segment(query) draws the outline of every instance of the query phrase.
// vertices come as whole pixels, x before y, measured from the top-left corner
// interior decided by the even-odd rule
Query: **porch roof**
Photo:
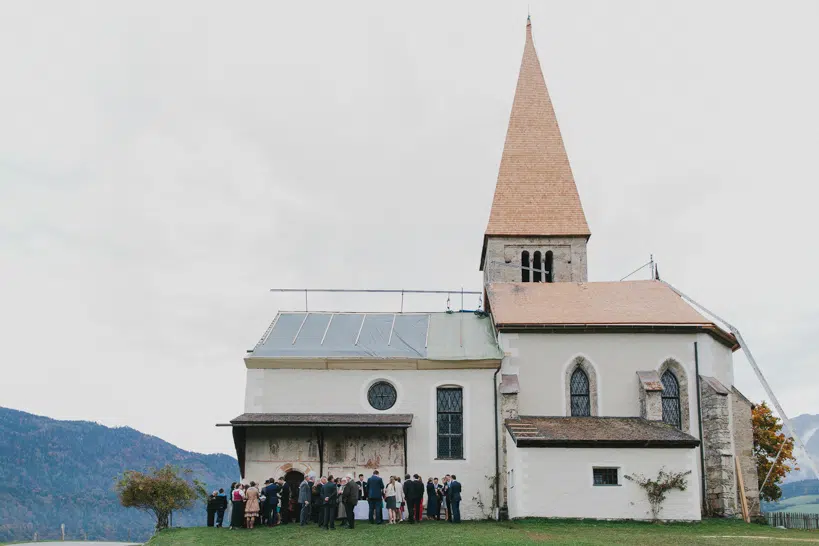
[[[229,424],[223,426],[243,427],[250,426],[316,426],[339,427],[376,427],[407,428],[411,426],[413,415],[409,414],[325,414],[245,413],[231,420]]]
[[[516,419],[507,419],[504,424],[518,447],[593,447],[668,448],[690,448],[699,446],[699,440],[663,422],[653,421],[638,417],[561,417],[521,416]]]

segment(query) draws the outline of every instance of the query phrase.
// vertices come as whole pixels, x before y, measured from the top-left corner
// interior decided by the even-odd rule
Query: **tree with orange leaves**
[[[793,455],[794,439],[781,432],[783,427],[781,420],[773,414],[766,402],[762,402],[754,407],[752,411],[754,453],[757,464],[758,480],[761,498],[766,501],[776,501],[782,496],[782,491],[778,485],[791,470],[799,470],[796,466],[788,463],[797,461]],[[773,470],[763,488],[763,483],[773,465]]]

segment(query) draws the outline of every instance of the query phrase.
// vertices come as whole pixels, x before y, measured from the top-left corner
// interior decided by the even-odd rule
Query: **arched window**
[[[662,418],[664,422],[680,429],[682,428],[682,424],[680,402],[680,392],[679,383],[675,375],[669,369],[662,374],[661,381],[663,386],[662,397]]]
[[[545,277],[544,281],[549,283],[553,282],[554,278],[552,268],[553,270],[553,255],[552,251],[547,251],[544,256],[543,265],[545,272]]]
[[[591,416],[590,385],[588,376],[582,368],[578,367],[572,374],[570,382],[571,406],[571,416]]]
[[[530,260],[530,256],[528,251],[523,251],[521,255],[522,276],[521,278],[522,282],[530,282],[530,267],[531,269]]]
[[[541,251],[535,251],[533,257],[533,282],[542,282],[542,268]]]

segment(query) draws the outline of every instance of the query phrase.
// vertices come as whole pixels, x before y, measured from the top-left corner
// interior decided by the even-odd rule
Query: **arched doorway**
[[[286,473],[284,477],[286,484],[290,491],[290,499],[288,507],[281,507],[282,511],[286,509],[290,511],[290,516],[289,521],[298,521],[299,516],[298,503],[299,486],[304,479],[304,475],[302,472],[295,470],[291,470]]]

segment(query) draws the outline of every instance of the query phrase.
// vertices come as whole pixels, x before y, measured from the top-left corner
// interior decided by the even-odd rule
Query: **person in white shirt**
[[[396,495],[397,490],[395,477],[391,476],[388,484],[385,489],[386,506],[389,514],[389,524],[393,524],[397,523],[398,506],[396,503]]]
[[[403,506],[405,501],[404,497],[403,488],[399,477],[395,477],[395,485],[396,511],[396,521],[400,523],[403,519]]]

